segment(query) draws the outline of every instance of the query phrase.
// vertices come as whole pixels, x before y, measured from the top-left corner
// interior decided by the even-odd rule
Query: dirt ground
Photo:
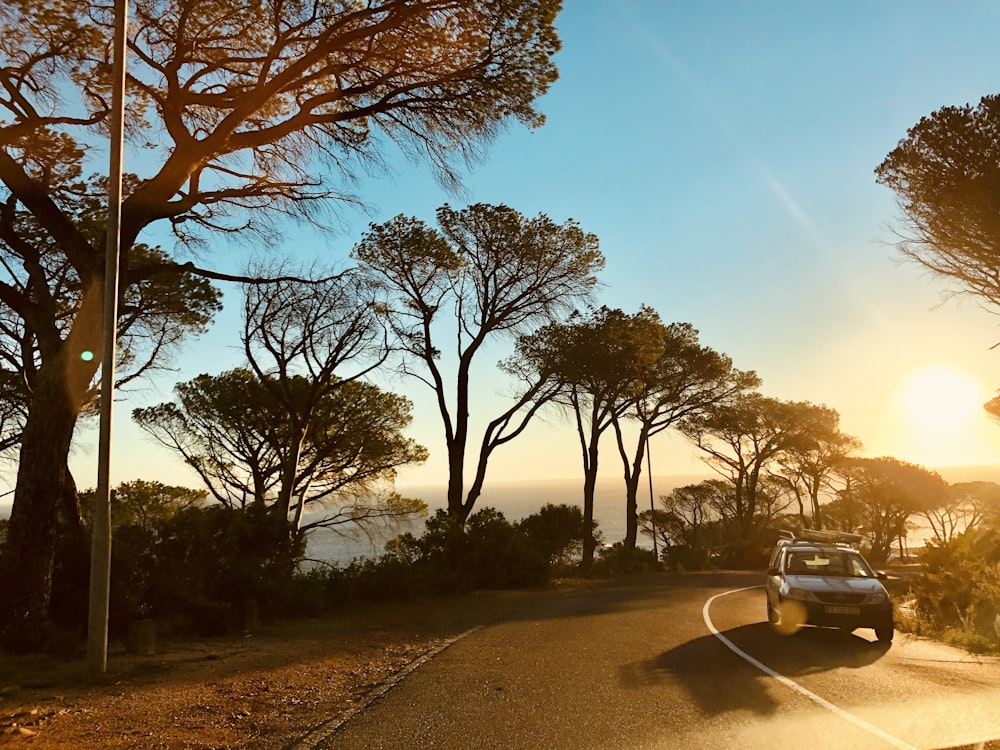
[[[532,598],[553,594],[551,589],[539,592],[495,592],[390,605],[360,606],[320,619],[265,625],[248,634],[199,642],[158,640],[155,656],[128,655],[120,643],[109,646],[108,672],[96,679],[88,676],[85,660],[62,661],[49,657],[16,657],[0,654],[0,747],[64,750],[123,748],[176,750],[273,749],[310,746],[309,733],[363,702],[400,671],[470,628],[496,621],[524,607]]]

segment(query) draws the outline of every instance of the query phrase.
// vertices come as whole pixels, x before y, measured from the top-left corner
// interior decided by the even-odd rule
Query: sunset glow
[[[982,405],[986,398],[981,385],[959,370],[941,365],[930,365],[922,368],[907,377],[903,382],[900,393],[900,442],[905,448],[905,457],[909,460],[929,466],[960,465],[988,462],[995,459],[988,446],[990,426]]]
[[[985,400],[978,384],[957,370],[940,366],[931,366],[918,371],[907,380],[903,393],[903,399],[909,421],[924,432],[935,435],[947,432],[959,432],[969,428],[972,422],[982,416],[982,405]]]

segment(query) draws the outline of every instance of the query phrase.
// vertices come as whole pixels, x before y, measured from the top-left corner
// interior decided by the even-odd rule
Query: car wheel
[[[881,643],[891,643],[894,636],[894,626],[891,624],[886,625],[874,628],[877,640]]]

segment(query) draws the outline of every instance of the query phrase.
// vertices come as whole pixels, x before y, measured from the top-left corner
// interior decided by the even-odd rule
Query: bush
[[[305,544],[293,536],[285,519],[271,515],[264,509],[235,510],[219,506],[186,508],[148,529],[140,526],[123,526],[117,529],[113,547],[112,590],[109,629],[121,636],[131,621],[153,616],[165,623],[203,635],[218,635],[241,627],[257,612],[281,612],[296,605],[296,588],[291,586]]]
[[[1000,650],[1000,633],[997,625],[1000,620],[1000,533],[992,529],[981,529],[967,532],[948,542],[928,545],[922,556],[926,573],[911,584],[912,607],[921,629],[977,652]]]
[[[580,559],[584,534],[584,521],[582,511],[578,506],[546,504],[538,512],[523,519],[517,524],[517,528],[526,535],[531,544],[551,565],[566,566]]]
[[[640,548],[627,548],[622,542],[618,542],[609,547],[600,549],[593,570],[597,573],[607,575],[625,575],[638,573],[662,571],[663,567],[651,550]]]
[[[689,571],[704,570],[712,567],[710,551],[703,548],[695,548],[685,545],[675,545],[666,548],[662,554],[662,559],[669,569],[675,570],[679,567]]]

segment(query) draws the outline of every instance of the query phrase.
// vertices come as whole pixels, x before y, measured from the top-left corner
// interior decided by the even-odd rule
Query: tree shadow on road
[[[780,702],[773,695],[774,691],[787,689],[768,675],[732,651],[714,635],[707,634],[642,662],[626,665],[618,672],[623,686],[637,690],[671,682],[686,689],[706,715],[742,710],[764,715],[775,713]],[[804,628],[793,636],[780,636],[765,623],[755,623],[726,631],[722,634],[739,648],[771,669],[791,679],[809,674],[845,668],[854,669],[875,663],[888,650],[887,646],[845,631],[817,628]]]

